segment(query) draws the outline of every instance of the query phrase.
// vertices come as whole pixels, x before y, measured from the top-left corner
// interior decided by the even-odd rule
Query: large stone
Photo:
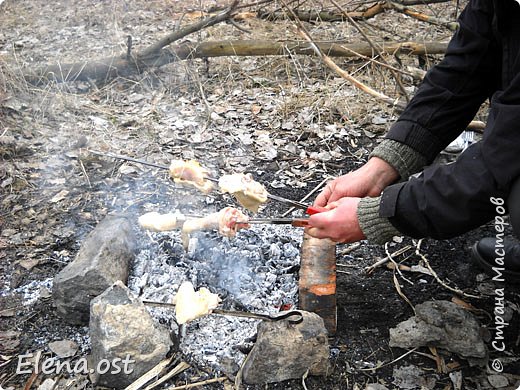
[[[381,384],[376,383],[366,384],[365,390],[389,390],[387,387]]]
[[[67,322],[79,325],[88,324],[91,299],[100,294],[118,280],[126,282],[128,277],[129,267],[134,257],[134,252],[136,245],[136,240],[130,223],[127,218],[120,216],[106,216],[86,238],[74,260],[55,276],[53,284],[53,296],[57,311]]]
[[[476,358],[481,359],[487,357],[487,349],[481,335],[480,326],[473,315],[459,306],[449,301],[428,301],[416,306],[416,315],[401,323],[395,328],[390,329],[390,339],[389,343],[390,347],[412,348],[424,346],[430,346],[439,347],[467,358]]]
[[[111,370],[103,375],[98,371],[95,380],[99,385],[117,389],[126,387],[165,358],[172,344],[168,329],[154,321],[142,302],[138,300],[122,282],[118,281],[91,302],[89,333],[91,340],[91,354],[92,368],[100,366],[100,362],[117,362],[121,372],[113,373],[118,370]],[[126,369],[122,362],[132,361],[126,364]]]
[[[300,310],[303,316],[303,321],[295,325],[289,323],[285,320],[279,321],[264,321],[258,324],[257,341],[248,356],[242,370],[242,380],[248,384],[260,384],[284,381],[290,379],[301,378],[308,370],[310,375],[325,375],[327,371],[329,354],[328,335],[322,318],[316,314]]]

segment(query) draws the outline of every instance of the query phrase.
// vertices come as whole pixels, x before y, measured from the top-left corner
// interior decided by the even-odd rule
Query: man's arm
[[[390,140],[396,141],[410,147],[426,159],[428,165],[442,150],[465,129],[468,123],[472,120],[483,101],[490,97],[500,84],[501,76],[501,54],[499,46],[495,39],[492,24],[493,15],[492,2],[487,0],[471,0],[459,18],[459,28],[449,43],[444,59],[427,73],[416,94],[390,130],[382,147]],[[377,147],[373,154],[378,156],[379,152]]]
[[[500,75],[500,54],[492,30],[492,3],[484,0],[471,0],[461,16],[459,29],[450,43],[444,60],[427,74],[417,93],[388,134],[386,139],[375,149],[371,156],[380,158],[396,169],[402,180],[406,180],[412,174],[419,171],[427,164],[460,133],[474,116],[480,105],[497,86]],[[383,197],[365,198],[360,201],[357,210],[357,215],[346,215],[345,218],[356,219],[356,223],[372,243],[383,243],[401,231],[417,237],[428,235],[429,231],[407,231],[405,221],[397,222],[396,217],[396,204],[403,185],[389,187]],[[323,204],[329,199],[335,200],[345,196],[366,197],[366,193],[356,193],[354,186],[361,187],[357,181],[352,185],[347,184],[348,175],[335,180],[336,187],[342,190],[329,194],[321,194],[318,198]],[[322,225],[318,232],[321,236],[332,235],[339,237],[348,235],[333,231],[336,227]],[[404,202],[419,202],[416,196],[402,197]],[[421,198],[420,189],[416,186],[416,195]],[[320,217],[313,218],[321,225]],[[376,196],[375,190],[368,196]]]

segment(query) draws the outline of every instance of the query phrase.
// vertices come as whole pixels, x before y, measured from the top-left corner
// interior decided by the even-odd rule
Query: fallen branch
[[[195,32],[199,31],[204,28],[217,24],[230,18],[239,1],[235,0],[228,9],[218,14],[202,20],[196,23],[189,25],[181,30],[174,32],[163,38],[156,43],[143,50],[138,56],[139,60],[143,59],[158,52],[159,50],[175,41]]]
[[[149,66],[152,66],[156,59],[161,57],[164,48],[174,42],[188,35],[207,27],[214,25],[231,18],[239,0],[234,0],[232,4],[224,11],[187,26],[164,37],[157,42],[149,46],[142,51],[138,53],[133,54],[129,44],[127,52],[118,56],[108,58],[95,61],[71,64],[60,64],[40,69],[24,77],[28,82],[34,84],[40,84],[50,79],[59,82],[74,80],[104,79],[107,80],[120,76],[127,76],[134,73],[140,73]]]
[[[299,33],[307,40],[314,51],[329,68],[348,81],[357,88],[386,103],[392,106],[396,106],[404,110],[404,105],[397,100],[387,96],[384,94],[377,91],[361,82],[334,63],[330,57],[325,54],[313,40],[309,33],[303,25],[301,21],[295,17],[295,21]],[[283,0],[280,0],[282,4],[291,14],[292,11]]]
[[[384,7],[387,8],[396,10],[416,19],[430,23],[436,25],[442,26],[447,28],[452,31],[456,31],[458,27],[458,22],[448,21],[418,12],[411,9],[402,4],[390,1],[386,1]]]
[[[280,20],[289,19],[293,20],[298,19],[305,22],[331,22],[346,21],[350,17],[359,20],[365,20],[373,17],[376,15],[385,11],[384,3],[377,3],[363,11],[356,11],[345,13],[338,13],[327,11],[305,11],[292,9],[292,12],[288,13],[283,11],[265,12],[258,12],[258,18],[269,20]]]
[[[58,82],[97,80],[110,79],[117,76],[128,76],[141,73],[149,67],[159,67],[179,60],[228,56],[251,56],[286,55],[290,53],[298,55],[315,55],[314,51],[308,43],[299,41],[236,40],[238,41],[216,41],[197,43],[186,42],[182,44],[162,49],[155,53],[139,60],[139,66],[127,60],[126,55],[99,59],[95,60],[41,67],[33,72],[24,76],[29,83],[36,84],[41,84],[51,80]],[[394,54],[422,55],[429,54],[443,54],[447,47],[447,42],[378,42],[383,53]],[[368,43],[356,43],[352,44],[323,42],[316,44],[321,51],[332,57],[344,57],[349,58],[356,57],[356,53],[366,56],[373,56],[373,51]]]

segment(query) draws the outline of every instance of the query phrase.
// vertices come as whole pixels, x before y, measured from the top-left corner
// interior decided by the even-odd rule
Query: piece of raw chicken
[[[176,320],[178,324],[184,324],[195,319],[211,313],[211,310],[216,308],[221,301],[217,294],[211,293],[208,289],[203,287],[196,292],[191,282],[186,281],[181,284],[174,299]]]
[[[229,193],[235,196],[238,202],[245,208],[253,212],[258,212],[259,206],[267,201],[268,197],[268,192],[262,184],[254,180],[250,173],[245,174],[240,173],[220,176],[218,184],[223,193]]]
[[[192,185],[204,193],[208,193],[213,189],[213,184],[205,178],[208,176],[208,170],[200,165],[200,163],[195,160],[173,160],[170,165],[169,170],[170,175],[176,183]]]

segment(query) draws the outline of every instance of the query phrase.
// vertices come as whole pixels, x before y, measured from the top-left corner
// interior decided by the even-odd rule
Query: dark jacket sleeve
[[[491,220],[496,213],[495,206],[490,202],[491,197],[507,198],[507,190],[501,189],[493,174],[487,166],[483,156],[483,143],[479,142],[469,147],[454,163],[443,165],[436,165],[428,167],[417,177],[413,177],[407,182],[394,185],[387,188],[382,194],[379,213],[381,217],[389,218],[390,223],[399,231],[404,234],[415,238],[429,237],[437,239],[444,239],[454,237],[473,229]]]
[[[491,197],[507,198],[512,181],[520,176],[520,71],[502,90],[497,90],[491,99],[489,114],[483,140],[469,148],[452,164],[427,167],[419,177],[411,179],[407,182],[388,187],[382,194],[380,206],[380,217],[386,217],[400,232],[413,237],[449,238],[471,230],[492,219],[496,213],[495,206],[490,202]],[[452,93],[450,98],[444,101],[433,98],[436,102],[430,111],[437,112],[438,120],[444,126],[452,126],[462,122],[459,116],[465,117],[470,111],[469,107],[477,102],[491,86],[487,84],[483,70],[493,68],[488,55],[496,51],[489,39],[482,35],[491,24],[484,9],[479,6],[482,2],[473,0],[461,20],[461,29],[455,37],[456,50],[462,42],[475,41],[464,46],[470,52],[467,56],[469,78],[459,75],[465,81],[457,87],[465,93]],[[394,131],[393,136],[398,135],[402,141],[429,156],[440,148],[423,144],[425,138],[415,146],[414,126],[416,131],[418,124],[414,123]],[[439,128],[434,132],[435,121],[418,131],[427,131],[432,139],[439,139],[439,145],[447,141],[448,130]],[[422,109],[408,107],[409,119],[416,115],[424,125]],[[453,55],[445,60],[445,64],[456,63],[456,69],[462,69],[462,57],[455,60]],[[513,69],[520,66],[520,55],[517,51],[516,58],[510,59]],[[479,47],[483,50],[478,54],[469,49]],[[501,76],[501,69],[496,69],[494,74]],[[502,55],[497,55],[496,62],[500,63]],[[477,87],[479,82],[483,83],[485,89]],[[466,102],[461,101],[460,96],[467,96]],[[457,101],[460,105],[452,106],[450,102]],[[443,69],[446,77],[450,70]],[[431,92],[435,87],[426,86]],[[464,49],[459,51],[463,58]],[[476,21],[482,24],[477,27]]]
[[[406,144],[424,156],[429,163],[461,132],[472,119],[485,99],[489,98],[500,82],[500,58],[501,54],[494,36],[493,25],[493,3],[489,0],[471,0],[459,18],[460,26],[450,42],[444,59],[427,73],[416,94],[387,135],[387,138]]]

